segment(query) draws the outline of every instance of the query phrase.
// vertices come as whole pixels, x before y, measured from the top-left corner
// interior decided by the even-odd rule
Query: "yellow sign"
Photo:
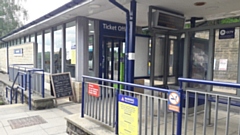
[[[130,97],[121,95],[119,95],[119,103],[118,101],[119,109],[119,125],[118,123],[119,131],[119,135],[138,135],[138,102],[137,98]]]
[[[71,52],[71,64],[76,64],[76,49],[72,49]]]

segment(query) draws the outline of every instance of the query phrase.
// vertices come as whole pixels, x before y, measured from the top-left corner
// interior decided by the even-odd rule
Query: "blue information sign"
[[[180,111],[180,101],[181,101],[180,97],[180,93],[177,91],[172,91],[168,92],[168,108],[171,112],[172,111],[179,113]]]
[[[137,106],[138,106],[138,100],[139,99],[128,96],[123,95],[119,95],[119,102],[121,102],[132,105]]]
[[[14,55],[17,56],[22,56],[23,54],[23,49],[14,49]]]
[[[219,29],[219,39],[230,39],[235,38],[235,28],[227,28],[223,29]]]

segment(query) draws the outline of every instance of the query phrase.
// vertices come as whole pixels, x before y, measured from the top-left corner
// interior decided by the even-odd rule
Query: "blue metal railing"
[[[194,79],[182,78],[177,79],[179,80],[180,84],[180,86],[183,86],[181,85],[183,82],[190,83],[195,83],[209,85],[219,86],[228,87],[236,88],[240,88],[240,84],[233,83],[221,82],[214,81],[202,80]]]
[[[185,93],[185,98],[181,99],[183,100],[187,99],[186,100],[185,104],[185,118],[184,123],[185,131],[185,135],[188,129],[187,122],[188,124],[188,109],[190,101],[189,100],[190,98],[194,99],[194,107],[193,118],[194,120],[193,125],[193,129],[191,129],[195,135],[197,131],[196,122],[197,124],[197,109],[198,103],[200,100],[204,101],[202,105],[204,105],[204,109],[203,116],[204,114],[203,121],[203,134],[205,135],[207,134],[206,129],[207,131],[207,124],[211,124],[211,110],[212,110],[211,106],[211,102],[215,102],[214,121],[213,134],[216,135],[219,129],[218,124],[219,117],[218,116],[219,107],[219,103],[228,105],[227,106],[226,116],[225,133],[227,135],[229,132],[230,122],[230,111],[231,105],[233,106],[237,105],[237,102],[240,102],[240,97],[225,94],[221,94],[210,92],[202,91],[190,90],[186,90]],[[236,88],[240,88],[240,84],[223,82],[210,81],[206,80],[191,79],[185,78],[179,78],[180,86],[181,87],[182,87],[182,83],[194,83],[207,85],[216,86],[227,87]],[[222,121],[225,118],[221,118]],[[192,94],[194,96],[189,96]],[[220,127],[221,129],[224,127]]]
[[[104,85],[104,82],[115,84],[128,86],[128,87],[132,87],[141,88],[157,92],[163,93],[167,93],[171,91],[171,90],[160,88],[153,87],[136,84],[129,83],[116,81],[115,80],[111,80],[99,78],[87,76],[81,76],[83,77],[82,88],[82,100],[81,113],[81,117],[84,117],[85,112],[85,95],[86,91],[85,90],[85,86],[86,80],[90,80],[99,81],[103,83]],[[118,116],[118,96],[120,92],[120,91],[119,87],[116,91],[115,95],[116,97],[115,101],[116,105],[116,111],[114,115],[115,116],[115,133],[118,134],[118,122],[119,120],[117,116]],[[176,133],[177,131],[177,135],[181,135],[182,119],[182,103],[180,103],[180,113],[178,113],[177,117],[178,117],[177,121],[177,125],[178,127]],[[182,89],[180,89],[179,92],[181,93],[180,95],[182,98]],[[132,92],[130,90],[129,93],[131,93]],[[86,104],[86,105],[90,105],[88,104],[90,103]],[[102,123],[104,121],[103,119]],[[103,92],[106,93],[108,92]],[[131,94],[129,95],[132,96]],[[99,100],[98,102],[100,102]],[[100,111],[99,109],[98,111]],[[160,117],[159,115],[158,117]],[[174,123],[173,125],[175,125]],[[103,97],[104,99],[104,96]],[[90,111],[91,113],[91,110]],[[96,120],[96,117],[95,118]],[[153,121],[153,118],[152,119]]]
[[[35,91],[37,93],[41,94],[42,98],[46,97],[45,96],[45,85],[44,70],[42,69],[32,68],[30,64],[16,65],[15,64],[10,66],[9,67],[9,77],[10,81],[13,81],[15,77],[17,72],[19,71],[26,72],[28,74],[27,77],[27,87],[25,88],[32,90],[30,91]],[[21,85],[21,78],[18,78],[17,81],[18,84]],[[29,78],[33,79],[30,81]],[[29,85],[30,83],[31,82],[31,85]],[[32,87],[29,87],[30,86]]]
[[[22,102],[23,104],[23,100],[24,92],[22,92],[26,90],[26,85],[27,87],[26,83],[27,83],[26,79],[27,77],[27,73],[20,71],[18,71],[16,75],[12,85],[11,87],[7,86],[6,89],[6,96],[7,100],[11,103],[9,104],[12,104],[12,101],[14,97],[13,98],[13,94],[14,86],[16,82],[20,75],[21,77],[21,86],[17,86],[15,93],[15,103],[17,103],[17,98],[18,94],[17,89],[22,89],[21,96]],[[8,92],[10,89],[10,99],[8,99]]]

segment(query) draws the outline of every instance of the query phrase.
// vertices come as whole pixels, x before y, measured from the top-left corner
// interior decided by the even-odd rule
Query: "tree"
[[[0,37],[1,37],[22,26],[24,24],[21,22],[27,20],[27,16],[28,16],[26,9],[25,10],[21,3],[27,1],[25,0],[0,0],[0,33]]]

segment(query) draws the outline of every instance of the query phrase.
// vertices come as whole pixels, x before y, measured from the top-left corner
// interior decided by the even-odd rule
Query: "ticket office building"
[[[2,55],[0,63],[0,70],[7,72],[9,64],[33,64],[34,67],[44,69],[46,74],[46,82],[49,83],[49,74],[65,72],[70,72],[74,83],[74,87],[80,102],[82,75],[87,75],[109,79],[124,81],[125,34],[125,24],[108,21],[100,20],[84,17],[77,17],[61,23],[58,23],[50,20],[51,26],[47,27],[41,24],[33,26],[38,30],[36,31],[26,30],[17,35],[12,34],[2,39],[7,43],[1,43],[0,50]],[[136,27],[135,63],[135,67],[134,71],[135,83],[160,87],[164,85],[174,86],[178,85],[177,77],[183,77],[210,80],[240,82],[239,65],[239,23],[224,25],[205,26],[191,29],[187,29],[176,31],[169,31],[166,33],[158,33],[152,36],[143,33],[142,27]],[[226,31],[233,30],[232,38],[222,38],[221,32],[224,27]],[[22,49],[22,55],[17,57],[10,58],[16,49]],[[214,87],[213,90],[226,92],[225,88]],[[191,88],[204,88],[201,86],[192,84]],[[238,94],[235,89],[229,89],[228,92]],[[6,62],[7,54],[9,54],[9,62]],[[20,59],[27,59],[18,63]],[[136,89],[136,91],[144,92],[142,90]],[[9,48],[7,52],[7,44]]]

